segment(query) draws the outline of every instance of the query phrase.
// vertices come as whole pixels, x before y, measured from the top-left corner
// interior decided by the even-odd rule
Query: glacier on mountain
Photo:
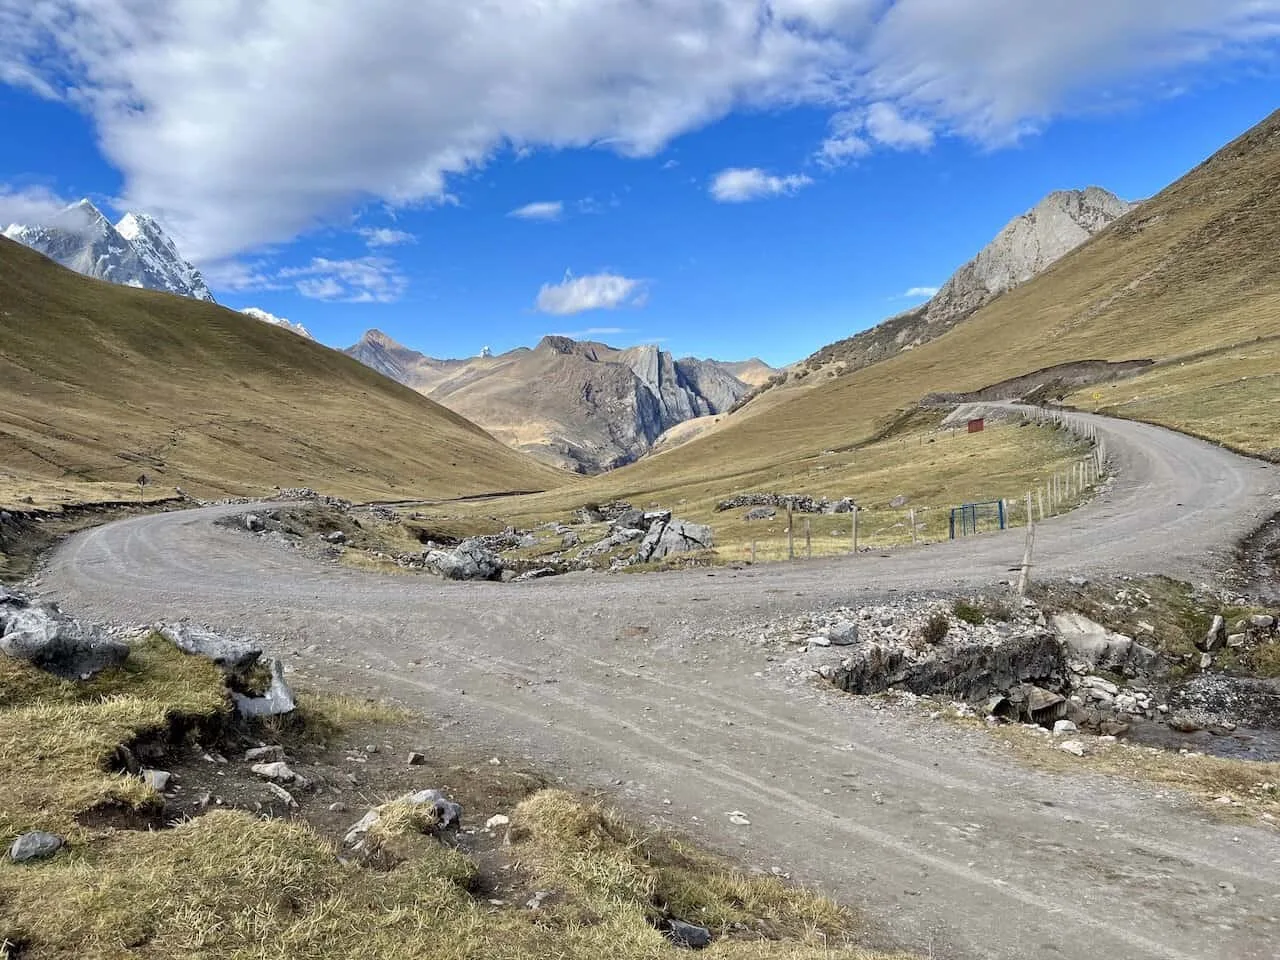
[[[123,285],[172,293],[198,300],[215,302],[201,273],[180,255],[175,245],[154,219],[144,214],[127,213],[115,226],[86,198],[61,211],[45,224],[35,225],[12,224],[2,232],[5,237],[25,245],[78,273]]]
[[[275,315],[256,307],[242,308],[239,312],[266,323],[281,327],[307,339],[315,339],[303,325]]]

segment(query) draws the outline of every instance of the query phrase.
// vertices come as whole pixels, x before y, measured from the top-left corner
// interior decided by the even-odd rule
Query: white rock
[[[1073,722],[1069,720],[1063,719],[1056,722],[1053,729],[1054,735],[1060,735],[1068,733],[1074,733],[1078,731],[1077,725]]]
[[[507,815],[498,814],[489,818],[485,824],[485,829],[492,831],[510,825],[510,819]]]
[[[1085,754],[1085,748],[1082,742],[1074,740],[1066,741],[1059,744],[1059,749],[1078,757],[1083,757]]]
[[[747,826],[752,823],[742,811],[731,811],[726,814],[731,824],[739,826]]]

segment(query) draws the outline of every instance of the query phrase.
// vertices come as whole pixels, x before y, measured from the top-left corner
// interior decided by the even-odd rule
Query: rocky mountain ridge
[[[1000,295],[1036,277],[1137,206],[1101,188],[1092,186],[1082,190],[1054,191],[1041,200],[1034,208],[1012,219],[978,255],[958,269],[927,303],[896,315],[870,329],[820,349],[786,375],[761,389],[802,380],[814,374],[833,376],[849,373],[936,339]]]
[[[10,224],[3,232],[3,236],[20,243],[81,274],[123,285],[172,293],[192,299],[215,302],[201,272],[182,257],[173,241],[154,219],[144,214],[128,213],[114,226],[88,199],[83,199],[59,212],[45,224],[35,225]]]
[[[453,409],[513,446],[568,469],[591,474],[629,463],[646,453],[662,433],[679,422],[725,412],[752,389],[730,371],[731,365],[712,360],[676,358],[652,344],[620,349],[601,343],[558,336],[545,336],[536,347],[463,359],[436,359],[402,346],[378,330],[372,330],[345,352],[374,369]],[[745,371],[769,370],[755,359],[737,367]]]

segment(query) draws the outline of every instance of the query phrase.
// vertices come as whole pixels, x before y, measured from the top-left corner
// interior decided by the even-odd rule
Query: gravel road
[[[217,627],[267,633],[286,651],[318,647],[290,660],[299,675],[402,700],[440,719],[443,739],[549,764],[573,783],[609,789],[624,807],[662,820],[762,869],[776,868],[863,908],[884,938],[938,958],[1122,958],[1126,960],[1276,960],[1280,938],[1280,832],[1215,822],[1174,792],[1090,775],[1052,777],[1004,759],[981,734],[792,682],[740,633],[750,623],[910,592],[990,586],[1015,576],[1024,543],[1021,531],[894,553],[787,565],[641,576],[583,574],[520,585],[447,584],[421,577],[381,576],[309,562],[211,522],[243,506],[139,517],[78,534],[52,556],[38,587],[74,614],[134,622],[188,616]],[[1203,582],[1223,568],[1237,539],[1280,508],[1280,471],[1180,435],[1140,424],[1081,416],[1102,434],[1120,477],[1100,500],[1038,529],[1036,576],[1160,571]],[[743,811],[751,825],[730,825],[728,811]]]

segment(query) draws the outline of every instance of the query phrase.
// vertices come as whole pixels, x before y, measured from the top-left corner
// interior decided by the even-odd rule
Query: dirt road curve
[[[318,643],[322,653],[291,659],[300,673],[402,699],[442,719],[444,738],[557,765],[571,782],[611,787],[623,805],[665,820],[765,869],[776,867],[858,905],[903,944],[939,958],[1113,958],[1121,960],[1274,960],[1280,951],[1280,833],[1216,823],[1170,792],[1090,776],[1050,777],[1003,760],[982,736],[788,681],[761,649],[727,635],[750,621],[878,598],[897,590],[944,590],[1005,580],[1022,555],[1022,532],[894,554],[751,569],[649,576],[582,575],[521,585],[445,584],[419,577],[381,577],[310,563],[210,523],[225,507],[128,520],[81,534],[56,552],[40,587],[74,613],[132,622],[179,616],[277,636],[284,651]],[[1164,571],[1203,581],[1224,561],[1234,540],[1280,506],[1280,472],[1159,428],[1097,419],[1122,478],[1100,502],[1041,526],[1037,575]],[[751,826],[731,826],[725,813],[745,811]]]

